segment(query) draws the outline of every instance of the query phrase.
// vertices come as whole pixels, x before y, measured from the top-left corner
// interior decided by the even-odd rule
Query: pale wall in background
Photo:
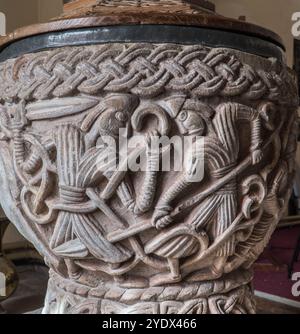
[[[54,17],[58,16],[62,11],[62,0],[0,0],[0,11],[6,14],[7,22],[7,32],[10,32],[18,28],[23,26],[41,22],[45,22]]]
[[[38,17],[38,0],[0,0],[0,11],[6,15],[7,25],[7,32],[10,32],[15,29],[19,27],[24,25],[28,25],[33,23],[38,22],[39,18]]]
[[[62,0],[40,0],[38,1],[39,5],[39,22],[45,22],[52,18],[56,17],[60,15],[63,9],[63,7]]]
[[[216,4],[217,12],[225,16],[236,18],[242,15],[246,16],[248,22],[260,25],[272,30],[278,34],[283,38],[287,51],[287,57],[289,65],[293,65],[293,37],[291,30],[293,23],[291,19],[293,12],[300,12],[300,0],[209,0]]]

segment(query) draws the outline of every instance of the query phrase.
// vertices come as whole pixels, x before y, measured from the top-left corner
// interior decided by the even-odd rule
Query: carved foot
[[[120,286],[118,287],[127,288],[137,288],[135,289],[145,288],[149,286],[149,283],[147,279],[141,277],[135,276],[118,276],[114,277],[115,282]]]
[[[207,281],[217,279],[221,277],[222,275],[222,273],[216,273],[210,270],[206,270],[208,271],[198,271],[186,278],[187,282],[194,282]]]
[[[77,266],[74,262],[73,260],[65,260],[65,263],[67,267],[68,273],[69,278],[73,280],[74,281],[78,281],[81,277],[83,273],[82,269]]]
[[[162,286],[168,284],[172,284],[180,282],[182,280],[182,276],[181,275],[175,276],[173,274],[169,273],[164,273],[166,274],[162,274],[156,275],[150,278],[150,286],[153,287],[158,286]]]
[[[89,274],[91,273],[86,272],[82,272],[82,273],[79,278],[75,280],[75,282],[92,288],[96,288],[99,284],[99,280],[96,276]]]

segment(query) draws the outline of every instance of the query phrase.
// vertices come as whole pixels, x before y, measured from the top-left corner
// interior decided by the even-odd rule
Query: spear
[[[240,165],[239,165],[229,173],[222,178],[217,181],[207,189],[181,204],[170,214],[171,218],[176,218],[177,216],[185,211],[194,207],[212,194],[220,189],[225,185],[231,180],[240,174],[252,164],[252,158],[251,154],[242,161]],[[138,234],[146,231],[154,227],[152,223],[148,221],[142,221],[126,229],[120,229],[113,232],[107,234],[107,240],[113,243],[121,241]],[[282,121],[278,128],[273,133],[266,142],[262,148],[262,151],[265,151],[279,133],[282,127],[283,123]]]

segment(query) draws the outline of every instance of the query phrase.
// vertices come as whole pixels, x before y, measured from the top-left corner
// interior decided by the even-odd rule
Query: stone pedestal
[[[293,180],[297,130],[297,91],[294,77],[285,64],[279,47],[266,41],[254,40],[263,44],[262,55],[255,55],[250,36],[247,54],[234,46],[234,38],[224,41],[227,47],[217,48],[197,40],[199,34],[190,34],[189,42],[171,43],[172,35],[170,28],[161,43],[156,41],[161,37],[150,36],[154,41],[143,42],[128,29],[132,42],[117,40],[112,33],[106,42],[85,45],[76,39],[78,45],[57,48],[8,57],[0,65],[1,134],[0,151],[0,184],[3,195],[1,201],[6,214],[43,255],[50,268],[50,278],[44,313],[138,314],[227,314],[256,313],[251,284],[253,263],[265,247],[287,205]],[[164,143],[162,152],[155,152],[151,145],[154,139],[161,140],[163,136],[189,142],[184,152],[188,162],[181,171],[154,169],[163,158],[165,152],[174,151],[174,143]],[[109,139],[130,141],[139,135],[139,146],[130,148],[122,161],[120,156],[103,161],[114,145]],[[141,171],[125,170],[124,165],[136,161],[139,155],[145,158],[147,168]],[[204,175],[195,181],[193,174],[202,165]],[[3,55],[21,51],[6,48]],[[70,41],[70,34],[63,35],[60,40]],[[91,36],[98,36],[94,29]],[[200,149],[193,149],[198,142]],[[116,169],[109,168],[114,162]]]

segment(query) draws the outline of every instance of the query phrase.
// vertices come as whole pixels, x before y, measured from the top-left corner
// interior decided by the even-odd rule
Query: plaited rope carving
[[[59,49],[25,56],[17,60],[11,60],[0,66],[1,78],[0,99],[17,98],[28,100],[70,96],[76,93],[95,95],[108,92],[130,92],[142,97],[153,97],[165,92],[180,92],[199,98],[215,96],[230,97],[241,96],[246,99],[253,100],[264,98],[275,102],[288,101],[292,105],[297,104],[294,83],[286,71],[268,71],[256,70],[248,65],[243,64],[231,53],[223,49],[211,49],[200,46],[157,45],[143,44],[126,45],[120,44],[109,44],[95,49],[87,47],[83,48]]]

